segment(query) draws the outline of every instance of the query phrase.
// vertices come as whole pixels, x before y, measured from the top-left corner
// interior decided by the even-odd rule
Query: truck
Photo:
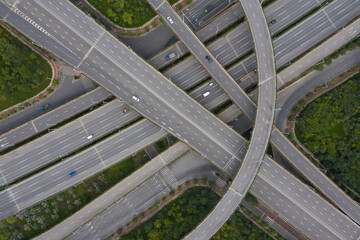
[[[172,59],[177,55],[173,52],[171,53],[170,54],[166,56],[166,60],[171,60]]]
[[[49,107],[51,105],[48,103],[40,107],[41,110],[43,110]]]

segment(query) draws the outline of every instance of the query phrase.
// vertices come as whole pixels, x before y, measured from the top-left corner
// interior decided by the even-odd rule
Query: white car
[[[136,101],[139,102],[140,100],[138,97],[134,96],[131,97]]]
[[[203,92],[203,97],[205,97],[209,95],[211,93],[208,91],[204,93]]]
[[[209,85],[209,86],[213,86],[214,82],[210,82]]]
[[[93,135],[88,135],[90,136],[87,136],[88,141],[89,140],[93,138]]]
[[[168,15],[167,19],[171,25],[172,23],[173,25],[173,21]]]

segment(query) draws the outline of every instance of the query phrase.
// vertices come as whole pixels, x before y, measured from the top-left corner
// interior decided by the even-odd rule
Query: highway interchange
[[[85,63],[86,65],[86,60],[82,62],[83,63],[81,64]],[[126,97],[124,97],[122,98],[126,99]],[[82,55],[85,56],[85,55],[86,54]],[[82,51],[85,52],[87,51]],[[93,51],[95,51],[94,49]],[[125,51],[127,51],[126,49]],[[79,62],[81,63],[81,61]],[[80,65],[82,66],[84,65],[82,65]],[[160,123],[159,125],[161,125]],[[355,11],[356,11],[356,10],[355,9]],[[108,38],[108,40],[109,40],[109,39]],[[99,55],[100,55],[100,54],[99,53]],[[95,56],[95,58],[96,58],[96,57]],[[100,57],[99,56],[99,58],[100,58]],[[93,59],[94,59],[94,58],[93,57]],[[102,59],[102,61],[103,61],[103,60]],[[89,62],[89,64],[90,64],[90,63]],[[120,94],[120,96],[121,96],[121,95]],[[126,101],[127,100],[125,100],[125,101]],[[208,158],[208,155],[207,156]]]

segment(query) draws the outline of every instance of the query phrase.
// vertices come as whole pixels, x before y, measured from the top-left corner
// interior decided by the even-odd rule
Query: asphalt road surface
[[[216,233],[232,214],[248,191],[255,178],[263,159],[268,143],[273,124],[276,98],[276,74],[271,37],[265,17],[261,6],[258,1],[254,2],[250,0],[242,0],[241,3],[248,20],[249,26],[251,30],[256,52],[258,71],[258,91],[259,95],[257,105],[256,119],[249,118],[255,120],[255,124],[250,143],[242,165],[229,189],[215,208],[196,229],[189,234],[185,239],[210,239],[212,235]],[[244,113],[248,112],[238,103],[235,99],[235,104],[239,106]],[[220,84],[230,96],[233,94],[220,83]],[[241,90],[242,94],[248,96]],[[235,84],[237,82],[231,81]]]
[[[102,137],[108,133],[130,122],[140,115],[130,109],[127,113],[123,113],[123,109],[129,108],[123,104],[119,104],[116,100],[74,121],[59,129],[52,131],[48,134],[17,149],[5,155],[0,157],[1,182],[7,184],[49,164],[90,143]],[[90,135],[94,136],[91,140],[86,138]]]
[[[46,111],[46,113],[26,123],[0,135],[0,150],[4,149],[14,145],[50,128],[55,125],[60,123],[82,112],[103,101],[112,95],[103,88],[99,87],[65,104],[50,111]],[[17,120],[15,124],[19,123]],[[24,113],[25,116],[28,113]]]
[[[48,40],[44,40],[43,46],[59,55],[65,56],[74,53],[74,58],[67,57],[69,63],[72,63],[73,59],[80,58],[75,65],[83,72],[114,93],[118,97],[123,99],[139,112],[166,129],[171,133],[189,144],[195,149],[214,160],[219,167],[224,166],[226,162],[222,159],[232,159],[243,139],[202,107],[177,88],[129,50],[115,39],[109,35],[95,23],[85,17],[73,6],[64,1],[57,2],[55,6],[51,6],[52,2],[40,1],[31,2],[19,1],[16,6],[25,15],[32,16],[40,26],[44,26],[49,34],[67,48],[62,48],[52,45],[47,45]],[[23,22],[17,27],[26,34],[26,30],[21,30],[26,26]],[[132,99],[134,95],[140,98],[139,102]],[[58,52],[58,49],[66,51],[66,53]],[[62,29],[61,34],[55,29]],[[127,84],[131,81],[131,87]],[[151,79],[144,76],[151,76]],[[193,137],[194,133],[197,140]]]
[[[98,172],[103,170],[116,163],[135,153],[146,146],[161,138],[166,136],[168,133],[160,129],[148,120],[143,120],[138,123],[117,134],[70,158],[65,160],[61,163],[55,165],[50,168],[35,175],[28,179],[10,187],[5,191],[0,192],[0,218],[2,219],[9,215],[13,214],[33,205],[38,202],[79,182]],[[76,175],[72,177],[67,176],[73,171],[77,171]]]

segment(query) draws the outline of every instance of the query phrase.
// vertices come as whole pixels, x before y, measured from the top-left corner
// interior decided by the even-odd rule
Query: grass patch
[[[13,36],[4,28],[0,27],[0,67],[1,71],[0,80],[0,111],[1,111],[26,100],[36,95],[43,90],[50,84],[50,80],[48,78],[52,78],[52,71],[50,66],[47,61],[33,51],[27,46]]]
[[[133,28],[140,27],[156,16],[156,13],[148,3],[146,0],[115,0],[109,1],[89,0],[89,2],[105,16],[113,22],[117,24],[122,27]]]
[[[197,226],[209,213],[219,200],[219,197],[212,191],[203,187],[194,187],[184,192],[181,196],[180,196],[166,205],[157,213],[154,216],[137,227],[129,233],[120,237],[121,240],[146,239],[180,239]]]
[[[167,137],[165,137],[161,139],[154,144],[154,146],[158,153],[160,153],[166,150],[168,147]]]
[[[297,138],[316,156],[325,167],[329,169],[329,177],[339,183],[343,182],[355,191],[360,192],[360,183],[358,180],[360,169],[359,155],[360,157],[360,146],[359,142],[360,136],[360,72],[352,77],[349,78],[347,82],[324,94],[306,106],[299,116],[295,129]]]

